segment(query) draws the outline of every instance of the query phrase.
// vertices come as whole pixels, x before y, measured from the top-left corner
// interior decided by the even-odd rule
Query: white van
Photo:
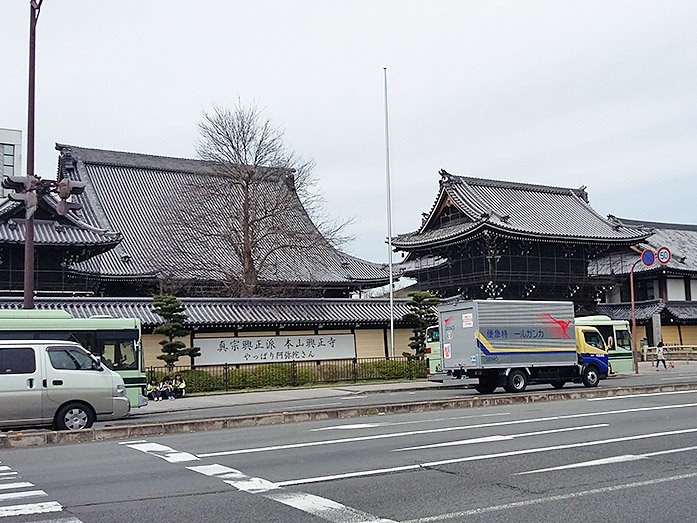
[[[122,377],[102,365],[98,360],[77,343],[65,341],[35,340],[0,340],[0,428],[14,428],[52,425],[55,430],[78,430],[91,427],[95,420],[109,420],[125,417],[131,409]]]

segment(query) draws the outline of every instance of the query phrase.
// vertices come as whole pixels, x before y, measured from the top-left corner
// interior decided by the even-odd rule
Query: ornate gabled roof
[[[247,328],[274,328],[287,329],[309,327],[330,328],[378,327],[387,328],[390,323],[390,310],[389,299],[277,299],[255,298],[251,299],[219,298],[180,298],[186,309],[187,318],[186,326],[190,328],[242,329]],[[153,298],[35,298],[35,308],[47,310],[67,310],[74,318],[88,318],[92,316],[105,315],[115,317],[132,317],[140,319],[144,328],[149,329],[163,323],[163,319],[152,311]],[[394,300],[394,311],[395,323],[400,326],[408,325],[400,319],[411,310],[406,306],[407,299]],[[0,309],[21,309],[23,304],[21,298],[0,297]]]
[[[76,215],[71,213],[67,216],[60,216],[56,209],[57,201],[49,195],[40,195],[37,209],[34,219],[34,241],[36,246],[58,246],[70,249],[81,249],[88,248],[92,254],[105,251],[112,248],[122,240],[119,233],[96,227],[79,219]],[[0,201],[0,244],[11,245],[23,245],[25,240],[25,211],[22,203],[7,198]]]
[[[613,223],[599,215],[589,204],[585,188],[576,189],[483,179],[452,175],[442,169],[439,194],[429,214],[418,231],[397,236],[393,241],[395,248],[402,250],[413,250],[430,246],[447,244],[471,238],[484,230],[493,230],[505,235],[528,238],[610,244],[631,244],[647,237],[648,233],[619,224]],[[452,207],[457,210],[458,218],[441,227],[439,223],[445,209]]]
[[[688,322],[693,323],[697,322],[697,302],[681,301],[665,301],[659,299],[639,302],[635,303],[635,315],[637,320],[642,322],[649,321],[654,314],[660,313],[671,317],[680,322]],[[604,303],[598,305],[598,310],[601,314],[605,314],[614,319],[632,321],[631,308],[631,303],[614,303],[612,304]]]
[[[82,218],[92,225],[122,232],[124,240],[114,250],[75,266],[77,272],[98,273],[107,278],[137,279],[165,275],[184,279],[221,281],[225,278],[219,267],[229,268],[232,273],[240,264],[230,245],[215,235],[203,242],[201,232],[173,224],[174,209],[190,209],[192,218],[202,214],[201,205],[192,199],[189,191],[221,175],[216,164],[204,161],[93,149],[57,144],[56,148],[61,152],[58,171],[87,183],[84,193],[79,198],[83,205]],[[303,256],[289,248],[275,253],[273,261],[260,273],[260,281],[270,283],[324,284],[349,288],[364,285],[383,285],[390,277],[384,264],[373,263],[348,255],[331,246],[317,230],[301,203],[287,173],[279,173],[269,178],[267,193],[286,191],[294,206],[292,222],[287,226],[317,236],[313,248]],[[236,220],[234,213],[225,213],[225,209],[235,205],[240,200],[232,184],[220,182],[220,201],[210,202],[213,219]],[[186,263],[178,262],[173,254],[173,242],[187,252]]]
[[[651,266],[647,266],[640,262],[634,266],[634,273],[647,273],[666,270],[674,273],[693,274],[697,273],[697,225],[664,223],[658,222],[634,220],[610,216],[610,219],[627,227],[644,230],[651,235],[644,241],[640,243],[637,252],[631,252],[621,255],[604,256],[597,259],[591,268],[596,274],[628,274],[635,263],[641,259],[641,249],[651,249],[655,253],[662,247],[667,247],[671,253],[671,259],[667,264],[663,265],[656,260]]]

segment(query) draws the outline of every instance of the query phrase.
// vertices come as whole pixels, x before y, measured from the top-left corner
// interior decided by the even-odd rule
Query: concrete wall
[[[391,356],[390,337],[389,329],[355,329],[356,357],[361,358],[384,358],[386,353],[385,346],[385,340],[387,340],[387,353]],[[163,361],[156,358],[161,354],[161,346],[159,342],[164,339],[162,335],[144,334],[142,341],[146,367],[163,365]],[[405,328],[395,329],[395,356],[401,357],[403,352],[411,350],[408,345],[412,330]],[[217,332],[196,333],[195,338],[235,337],[235,332]],[[250,336],[275,336],[275,331],[243,331],[237,334],[241,337]],[[346,329],[321,329],[319,334],[350,334],[352,330]],[[298,331],[283,330],[280,335],[293,335],[314,334],[314,330]],[[179,363],[189,365],[188,358],[182,358]],[[189,338],[180,339],[189,346]]]

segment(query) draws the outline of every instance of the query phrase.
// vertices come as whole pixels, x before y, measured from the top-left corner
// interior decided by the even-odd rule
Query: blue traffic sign
[[[646,266],[650,266],[654,263],[655,259],[655,255],[653,251],[649,249],[647,249],[643,251],[642,256],[642,261]]]

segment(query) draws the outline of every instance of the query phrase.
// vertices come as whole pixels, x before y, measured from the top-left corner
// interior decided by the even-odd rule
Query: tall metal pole
[[[389,286],[390,314],[390,327],[391,355],[394,360],[395,354],[394,312],[394,296],[393,273],[392,244],[391,238],[392,236],[392,222],[391,187],[390,161],[389,140],[388,96],[387,85],[387,67],[383,68],[384,74],[384,95],[385,117],[385,137],[386,159],[386,176],[387,210],[388,248]]]
[[[635,305],[634,282],[634,269],[641,259],[635,262],[632,266],[630,273],[630,295],[631,303],[632,325],[632,333],[633,355],[633,362],[634,366],[635,374],[639,374],[638,363],[638,351],[636,333],[636,320]]]
[[[42,0],[30,0],[30,17],[29,21],[30,27],[29,49],[28,104],[27,147],[27,179],[31,180],[35,174],[34,159],[35,142],[34,144],[35,126],[35,60],[36,26],[38,19]],[[34,309],[34,209],[27,206],[25,217],[25,244],[24,267],[24,309]],[[28,191],[34,190],[28,187]]]

